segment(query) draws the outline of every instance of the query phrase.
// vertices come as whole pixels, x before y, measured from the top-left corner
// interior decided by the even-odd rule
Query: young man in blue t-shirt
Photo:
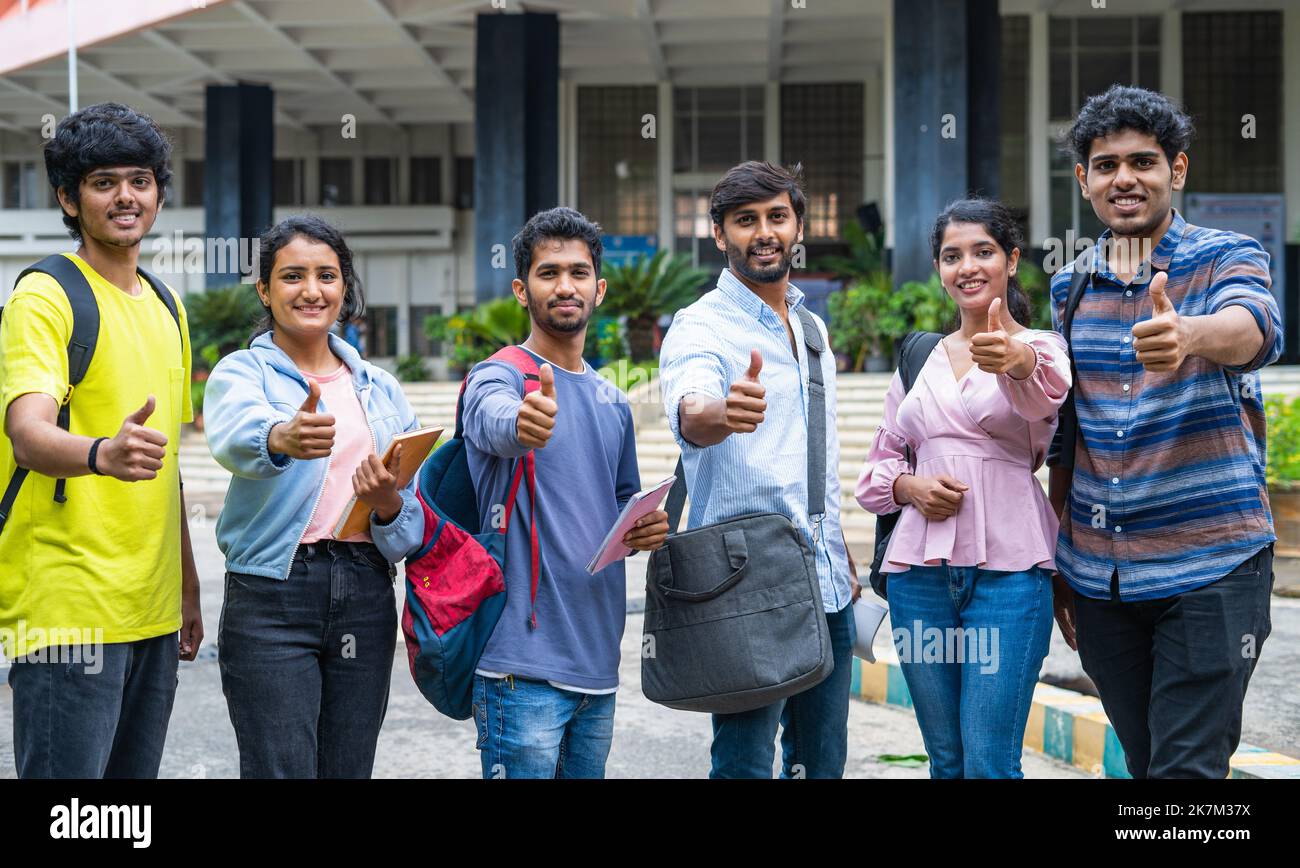
[[[540,389],[524,398],[524,377],[507,362],[483,362],[470,373],[463,398],[466,454],[486,527],[496,518],[516,459],[535,450],[537,510],[530,514],[528,486],[521,486],[506,540],[506,608],[480,660],[475,678],[473,707],[484,778],[601,778],[612,740],[614,707],[626,600],[625,570],[621,560],[591,576],[585,568],[627,501],[640,489],[633,423],[626,397],[582,360],[587,323],[605,295],[605,281],[599,278],[602,249],[599,227],[574,210],[561,207],[536,214],[512,241],[517,274],[512,286],[517,301],[528,308],[532,329],[523,346],[540,364]],[[623,542],[634,550],[651,551],[662,545],[668,533],[667,514],[660,510],[643,518]],[[536,514],[541,572],[534,601],[532,591],[529,515]]]

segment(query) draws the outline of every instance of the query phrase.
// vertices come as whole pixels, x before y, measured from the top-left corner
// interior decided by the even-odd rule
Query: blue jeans
[[[894,641],[929,757],[931,778],[1021,778],[1023,739],[1037,677],[1049,646],[1053,617],[1050,575],[1039,567],[1016,573],[944,564],[940,566],[912,566],[908,571],[890,575],[888,591]]]
[[[855,627],[850,604],[839,612],[826,614],[834,661],[834,670],[825,680],[810,688],[773,704],[743,713],[712,715],[713,729],[711,778],[771,778],[778,723],[781,728],[782,778],[840,778],[843,774],[847,756],[847,723]]]
[[[472,707],[478,735],[477,743],[485,779],[565,778],[572,779],[599,779],[604,777],[605,765],[612,744],[615,694],[588,694],[560,689],[546,682],[514,677],[490,678],[475,674]]]
[[[327,541],[300,546],[287,581],[228,572],[218,640],[221,680],[239,750],[241,778],[366,778],[371,775],[378,736],[386,712],[397,630],[395,591],[390,566],[374,545]]]
[[[177,632],[134,642],[48,648],[45,652],[46,662],[13,661],[8,679],[13,691],[13,723],[16,770],[19,778],[157,778],[176,690],[179,653]]]

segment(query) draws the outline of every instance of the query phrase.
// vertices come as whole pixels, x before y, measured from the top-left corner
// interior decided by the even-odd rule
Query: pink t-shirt
[[[334,538],[334,530],[342,516],[342,512],[355,493],[352,480],[357,468],[374,450],[372,435],[354,387],[350,369],[342,363],[337,371],[323,376],[301,370],[303,376],[318,383],[321,390],[320,411],[335,416],[335,434],[325,485],[314,514],[301,540],[304,544]],[[372,542],[369,532],[361,532],[343,541],[350,542]]]

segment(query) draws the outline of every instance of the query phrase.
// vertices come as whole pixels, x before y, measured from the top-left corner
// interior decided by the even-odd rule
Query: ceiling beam
[[[368,120],[377,121],[394,128],[400,128],[400,124],[387,112],[356,90],[341,77],[328,67],[314,54],[300,45],[281,28],[254,8],[245,0],[236,0],[231,7],[280,41],[288,48],[303,58],[317,72],[324,76],[359,104],[369,116]]]
[[[237,81],[227,73],[213,66],[179,43],[153,29],[145,29],[138,34],[152,44],[188,61],[198,68],[204,74],[211,77],[224,84],[233,84]],[[300,120],[286,112],[278,106],[275,111],[278,121],[300,131],[304,131],[308,128]],[[148,88],[151,92],[160,88]]]
[[[438,86],[449,89],[457,96],[462,108],[473,110],[474,102],[458,85],[424,45],[412,34],[408,28],[391,10],[382,0],[362,0],[365,4],[375,11],[399,36],[402,42],[416,51],[425,65],[433,74]]]

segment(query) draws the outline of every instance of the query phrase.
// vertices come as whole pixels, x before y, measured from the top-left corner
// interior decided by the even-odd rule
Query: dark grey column
[[[893,0],[894,71],[894,231],[893,270],[895,286],[909,280],[925,280],[933,270],[928,234],[935,217],[949,201],[975,193],[997,196],[1000,117],[1000,20],[997,0]]]
[[[475,155],[474,178],[476,297],[480,302],[509,294],[514,272],[509,242],[532,214],[558,204],[558,170],[559,26],[555,13],[486,14],[477,15],[475,74]],[[493,259],[501,249],[504,245],[506,268],[493,268]]]
[[[238,282],[241,274],[229,272],[230,265],[244,262],[241,250],[249,250],[251,241],[271,225],[273,200],[274,112],[272,90],[269,86],[238,84],[234,85],[209,85],[206,89],[204,190],[205,234],[211,241],[206,248],[216,256],[209,256],[206,287],[219,287]],[[233,242],[234,256],[228,252]]]

